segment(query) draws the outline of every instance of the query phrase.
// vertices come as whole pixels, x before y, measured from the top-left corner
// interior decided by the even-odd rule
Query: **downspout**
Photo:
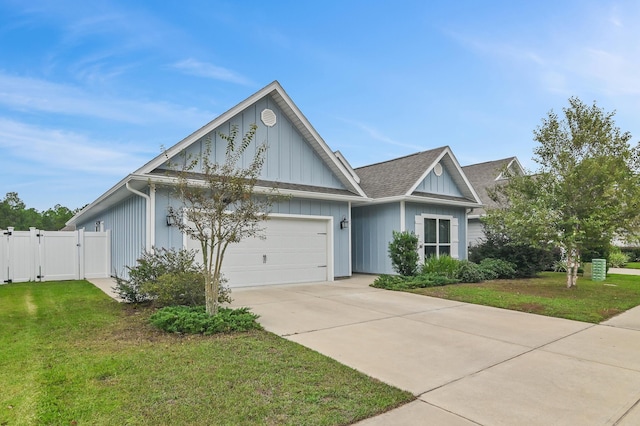
[[[150,195],[148,195],[131,187],[128,180],[125,185],[127,190],[145,199],[146,205],[146,225],[145,229],[146,233],[145,243],[147,251],[152,251],[155,241],[153,229],[152,223],[156,221],[153,220],[154,216],[155,206],[155,184],[150,184]]]

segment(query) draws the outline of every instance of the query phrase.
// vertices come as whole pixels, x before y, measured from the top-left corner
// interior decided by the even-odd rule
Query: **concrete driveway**
[[[601,325],[596,325],[371,288],[372,276],[356,276],[350,279],[327,283],[273,286],[235,289],[232,294],[235,306],[248,306],[261,317],[260,321],[267,330],[315,350],[380,380],[416,394],[418,400],[382,415],[363,421],[360,425],[478,425],[640,425],[640,309],[636,308]]]

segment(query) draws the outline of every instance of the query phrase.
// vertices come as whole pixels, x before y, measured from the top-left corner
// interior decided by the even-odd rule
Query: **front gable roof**
[[[166,162],[168,158],[172,158],[195,143],[199,141],[208,134],[240,114],[247,108],[264,98],[269,97],[273,100],[299,133],[318,156],[344,186],[349,191],[361,197],[366,197],[365,193],[345,165],[341,162],[283,89],[279,82],[275,81],[219,116],[167,150],[134,172],[133,175],[141,175],[152,174],[157,168],[161,168]]]
[[[361,178],[360,184],[370,198],[381,199],[403,197],[418,197],[443,202],[480,205],[480,199],[464,174],[450,147],[446,146],[355,169],[356,173]],[[423,191],[420,186],[439,163],[444,168],[450,176],[456,187],[458,194],[451,196],[440,193],[434,193]]]
[[[517,157],[510,157],[491,161],[465,166],[461,168],[479,195],[485,207],[491,208],[496,206],[495,202],[488,196],[488,190],[496,185],[506,182],[504,175],[504,170],[509,170],[513,173],[524,174],[525,172]],[[487,211],[483,208],[475,212],[481,216]]]

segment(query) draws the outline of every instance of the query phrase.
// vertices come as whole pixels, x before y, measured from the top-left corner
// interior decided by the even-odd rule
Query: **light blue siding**
[[[155,246],[160,247],[179,249],[183,247],[183,235],[176,226],[167,226],[166,221],[169,206],[177,207],[182,205],[181,203],[172,198],[170,189],[161,187],[156,190],[155,226]]]
[[[467,259],[467,247],[466,228],[467,226],[465,212],[465,208],[461,207],[457,207],[436,205],[431,205],[415,203],[406,203],[405,208],[405,222],[407,231],[415,232],[415,216],[423,214],[427,214],[447,216],[451,216],[458,219],[458,223],[459,259]]]
[[[392,230],[400,231],[400,203],[391,203],[370,206],[354,207],[352,211],[352,253],[353,271],[363,273],[394,274],[388,254],[388,245],[392,238]]]
[[[223,124],[211,132],[204,138],[192,144],[186,149],[187,154],[197,158],[203,151],[207,139],[210,138],[214,147],[211,160],[215,162],[223,162],[225,157],[226,142],[220,137],[218,133],[229,134],[233,125],[238,125],[238,136],[235,142],[239,144],[251,125],[255,123],[258,127],[255,137],[242,159],[242,167],[248,166],[255,155],[257,144],[267,143],[268,147],[260,179],[264,180],[307,185],[340,189],[346,188],[307,142],[292,123],[279,108],[276,103],[271,97],[267,96],[244,110],[228,122]],[[277,123],[272,127],[268,127],[263,124],[260,118],[260,113],[266,108],[273,110],[277,117]],[[184,164],[184,158],[176,155],[171,161],[177,164]]]
[[[78,228],[84,228],[88,230],[94,230],[96,221],[104,221],[104,230],[111,230],[111,273],[127,279],[129,274],[125,266],[133,266],[145,249],[146,233],[146,202],[141,196],[133,195],[107,210],[77,225]]]
[[[418,186],[415,191],[420,192],[462,197],[463,195],[453,180],[447,169],[443,165],[443,171],[440,176],[436,176],[433,169]]]

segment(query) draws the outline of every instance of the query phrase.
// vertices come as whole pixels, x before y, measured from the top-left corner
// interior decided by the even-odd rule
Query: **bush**
[[[381,288],[389,290],[406,290],[410,289],[431,287],[457,283],[458,280],[435,274],[421,274],[417,276],[408,277],[393,275],[380,275],[371,285],[372,287]]]
[[[512,263],[515,268],[515,278],[533,277],[538,273],[552,268],[555,258],[553,251],[514,242],[507,239],[488,237],[487,240],[478,245],[471,247],[469,253],[469,260],[478,263],[487,258],[500,259]]]
[[[610,250],[608,261],[608,266],[615,268],[624,268],[629,261],[629,257],[624,253],[622,253],[620,249],[615,247]]]
[[[191,306],[203,304],[205,295],[204,280],[201,270],[195,262],[195,250],[155,248],[153,252],[145,251],[137,261],[135,267],[127,267],[129,274],[129,281],[116,276],[116,286],[114,290],[125,302],[136,303],[152,301],[159,306],[178,305],[187,305]],[[231,302],[229,287],[221,285],[219,303]],[[223,277],[222,283],[226,282]]]
[[[483,281],[485,278],[483,272],[478,264],[468,261],[460,261],[459,268],[457,272],[457,279],[464,283],[477,283]]]
[[[171,272],[160,276],[156,280],[143,282],[141,285],[141,291],[152,298],[154,305],[162,307],[176,305],[192,306],[205,305],[204,276],[198,272]]]
[[[510,279],[516,277],[516,269],[513,263],[501,259],[487,258],[480,261],[479,266],[483,275],[485,280],[498,279]]]
[[[207,314],[204,306],[192,307],[176,306],[174,307],[167,307],[159,310],[150,317],[150,323],[163,330],[172,333],[197,334],[211,335],[212,334],[256,330],[262,329],[261,325],[256,321],[259,316],[249,311],[249,308],[229,309],[231,308],[221,308],[216,315],[211,316]]]
[[[418,243],[418,237],[414,234],[408,231],[402,232],[393,231],[393,240],[389,243],[388,250],[392,265],[394,271],[404,276],[412,276],[416,275],[419,256],[417,249]]]
[[[439,257],[431,256],[426,259],[421,269],[421,274],[432,274],[441,275],[452,279],[456,278],[458,270],[460,266],[460,261],[447,255],[442,255]]]

